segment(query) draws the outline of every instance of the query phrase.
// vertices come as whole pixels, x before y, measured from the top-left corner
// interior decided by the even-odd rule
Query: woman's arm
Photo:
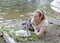
[[[32,25],[35,31],[33,32],[36,33],[37,31],[36,26],[33,24]]]
[[[45,30],[45,26],[43,24],[41,28],[38,33],[37,31],[36,34],[36,35],[40,36],[38,35],[43,35],[43,34]]]
[[[45,30],[45,25],[43,24],[40,29],[38,33],[37,27],[33,24],[32,25],[35,31],[34,32],[37,36],[38,34],[38,36],[43,34]]]

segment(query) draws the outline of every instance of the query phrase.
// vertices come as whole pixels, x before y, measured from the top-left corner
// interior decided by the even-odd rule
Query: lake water
[[[43,3],[45,4],[47,2],[49,3],[51,1],[45,0],[47,1],[42,0],[43,1],[37,0],[0,0],[0,18],[4,18],[4,20],[7,19],[14,19],[23,18],[27,18],[31,16],[32,15],[28,13],[30,13],[37,9],[38,9],[39,5]]]

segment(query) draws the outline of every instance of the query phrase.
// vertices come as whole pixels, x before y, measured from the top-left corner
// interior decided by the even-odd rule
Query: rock
[[[26,30],[18,30],[20,31],[16,31],[16,36],[24,37],[28,37],[32,35],[31,34],[30,31]]]
[[[3,20],[5,18],[0,18],[0,20]]]
[[[49,23],[56,25],[60,25],[60,20],[58,19],[49,18],[49,20],[48,18]]]
[[[14,39],[11,37],[5,32],[3,32],[3,36],[4,40],[8,43],[16,43]]]
[[[5,21],[0,21],[0,23],[3,23]]]

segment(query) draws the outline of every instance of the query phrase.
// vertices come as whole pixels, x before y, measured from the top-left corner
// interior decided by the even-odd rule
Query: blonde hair
[[[46,18],[43,10],[35,10],[37,11],[33,11],[39,13],[39,17],[43,17],[40,19],[43,20]]]

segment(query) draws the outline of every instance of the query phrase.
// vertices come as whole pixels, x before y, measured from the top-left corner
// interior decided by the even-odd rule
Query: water
[[[32,15],[28,15],[28,13],[30,13],[37,9],[39,5],[39,4],[48,2],[49,4],[49,1],[47,0],[46,1],[42,0],[43,1],[39,0],[0,0],[0,17],[3,18],[5,19],[3,20],[10,19],[14,19],[23,18],[27,18],[31,16]],[[22,15],[24,16],[21,16]]]
[[[19,15],[24,15],[24,17],[27,17],[29,15],[27,14],[37,9],[37,5],[35,4],[39,4],[35,2],[37,1],[32,1],[20,0],[22,1],[18,0],[0,0],[0,17],[4,18],[4,20],[7,19],[17,19],[22,17]]]

